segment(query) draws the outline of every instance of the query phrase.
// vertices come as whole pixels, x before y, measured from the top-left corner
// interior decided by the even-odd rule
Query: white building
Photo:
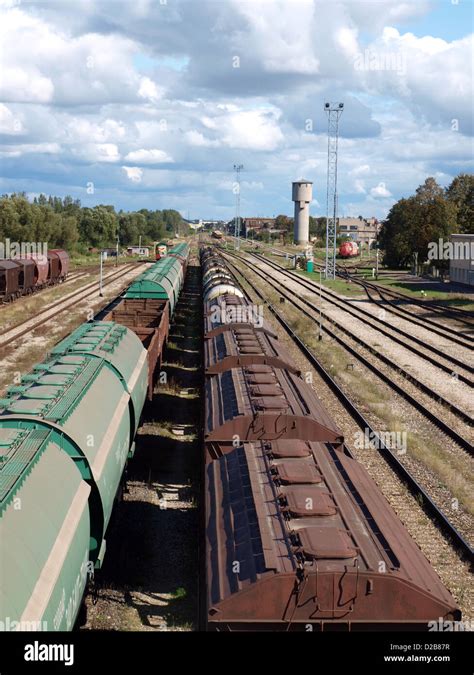
[[[145,246],[131,246],[127,247],[127,255],[135,255],[140,256],[149,257],[150,253],[150,251],[149,247]]]
[[[450,251],[450,281],[464,284],[474,286],[474,234],[452,234],[450,240],[453,245]]]

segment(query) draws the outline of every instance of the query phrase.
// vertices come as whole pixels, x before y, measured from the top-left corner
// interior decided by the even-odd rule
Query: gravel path
[[[344,310],[337,307],[322,299],[322,311],[342,325],[354,332],[361,338],[372,346],[383,350],[384,355],[389,357],[392,361],[410,372],[410,374],[428,386],[440,395],[447,399],[469,415],[474,415],[474,399],[471,388],[464,383],[459,381],[402,346],[390,340],[367,325],[363,318],[359,319],[348,315]],[[263,263],[255,263],[258,268],[268,274],[271,268],[271,275],[274,280],[279,282],[288,290],[302,295],[315,302],[315,294],[301,286],[297,280],[293,281]]]

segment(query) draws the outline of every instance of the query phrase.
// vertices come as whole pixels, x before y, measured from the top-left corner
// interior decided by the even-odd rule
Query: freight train
[[[47,255],[33,255],[23,258],[0,259],[0,302],[9,303],[24,295],[30,294],[51,285],[63,282],[67,277],[69,266],[69,257],[66,251],[59,249],[53,249],[48,251]]]
[[[1,540],[0,563],[0,624],[7,630],[71,630],[77,618],[88,579],[101,565],[105,554],[107,528],[120,488],[125,467],[134,450],[134,439],[146,397],[152,392],[151,378],[166,341],[169,325],[184,278],[190,246],[184,245],[174,251],[176,283],[169,270],[160,288],[158,272],[153,277],[157,292],[120,298],[102,314],[107,318],[83,324],[51,350],[49,354],[0,399],[0,518]],[[170,294],[162,298],[161,290],[167,288]]]
[[[351,455],[342,434],[263,316],[261,307],[253,306],[214,247],[201,249],[204,305],[204,416],[204,481],[206,606],[204,619],[209,630],[361,630],[426,629],[430,620],[460,620],[460,609],[363,467]]]

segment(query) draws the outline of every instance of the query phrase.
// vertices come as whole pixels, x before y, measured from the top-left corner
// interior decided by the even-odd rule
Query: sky
[[[32,197],[40,193],[79,198],[83,205],[110,204],[126,210],[175,208],[185,217],[228,220],[235,214],[235,165],[241,164],[241,216],[292,215],[291,182],[303,178],[313,182],[312,216],[326,214],[327,136],[326,101],[345,103],[340,122],[338,175],[339,215],[384,218],[395,201],[411,194],[430,175],[445,187],[460,172],[473,172],[473,0],[137,0],[0,0],[0,193],[25,192]]]

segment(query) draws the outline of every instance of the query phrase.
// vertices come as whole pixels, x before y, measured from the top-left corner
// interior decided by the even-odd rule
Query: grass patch
[[[322,286],[348,297],[359,297],[366,294],[361,287],[349,281],[338,279],[330,280],[324,279],[321,274],[321,282]],[[309,272],[305,270],[295,270],[298,275],[305,277],[319,284],[320,280],[319,271],[315,272]],[[317,294],[317,290],[315,290],[315,294]]]
[[[187,597],[187,593],[186,589],[182,587],[178,587],[176,590],[171,593],[171,598],[174,600],[182,600],[186,598]]]
[[[383,278],[379,279],[376,283],[381,286],[384,286],[403,293],[410,298],[422,299],[421,290],[425,290],[425,298],[431,299],[447,306],[458,306],[468,310],[474,310],[474,301],[473,294],[463,294],[446,291],[440,291],[432,289],[429,282],[423,283],[422,281],[415,283],[405,282],[393,279]],[[426,303],[428,307],[430,303]]]

